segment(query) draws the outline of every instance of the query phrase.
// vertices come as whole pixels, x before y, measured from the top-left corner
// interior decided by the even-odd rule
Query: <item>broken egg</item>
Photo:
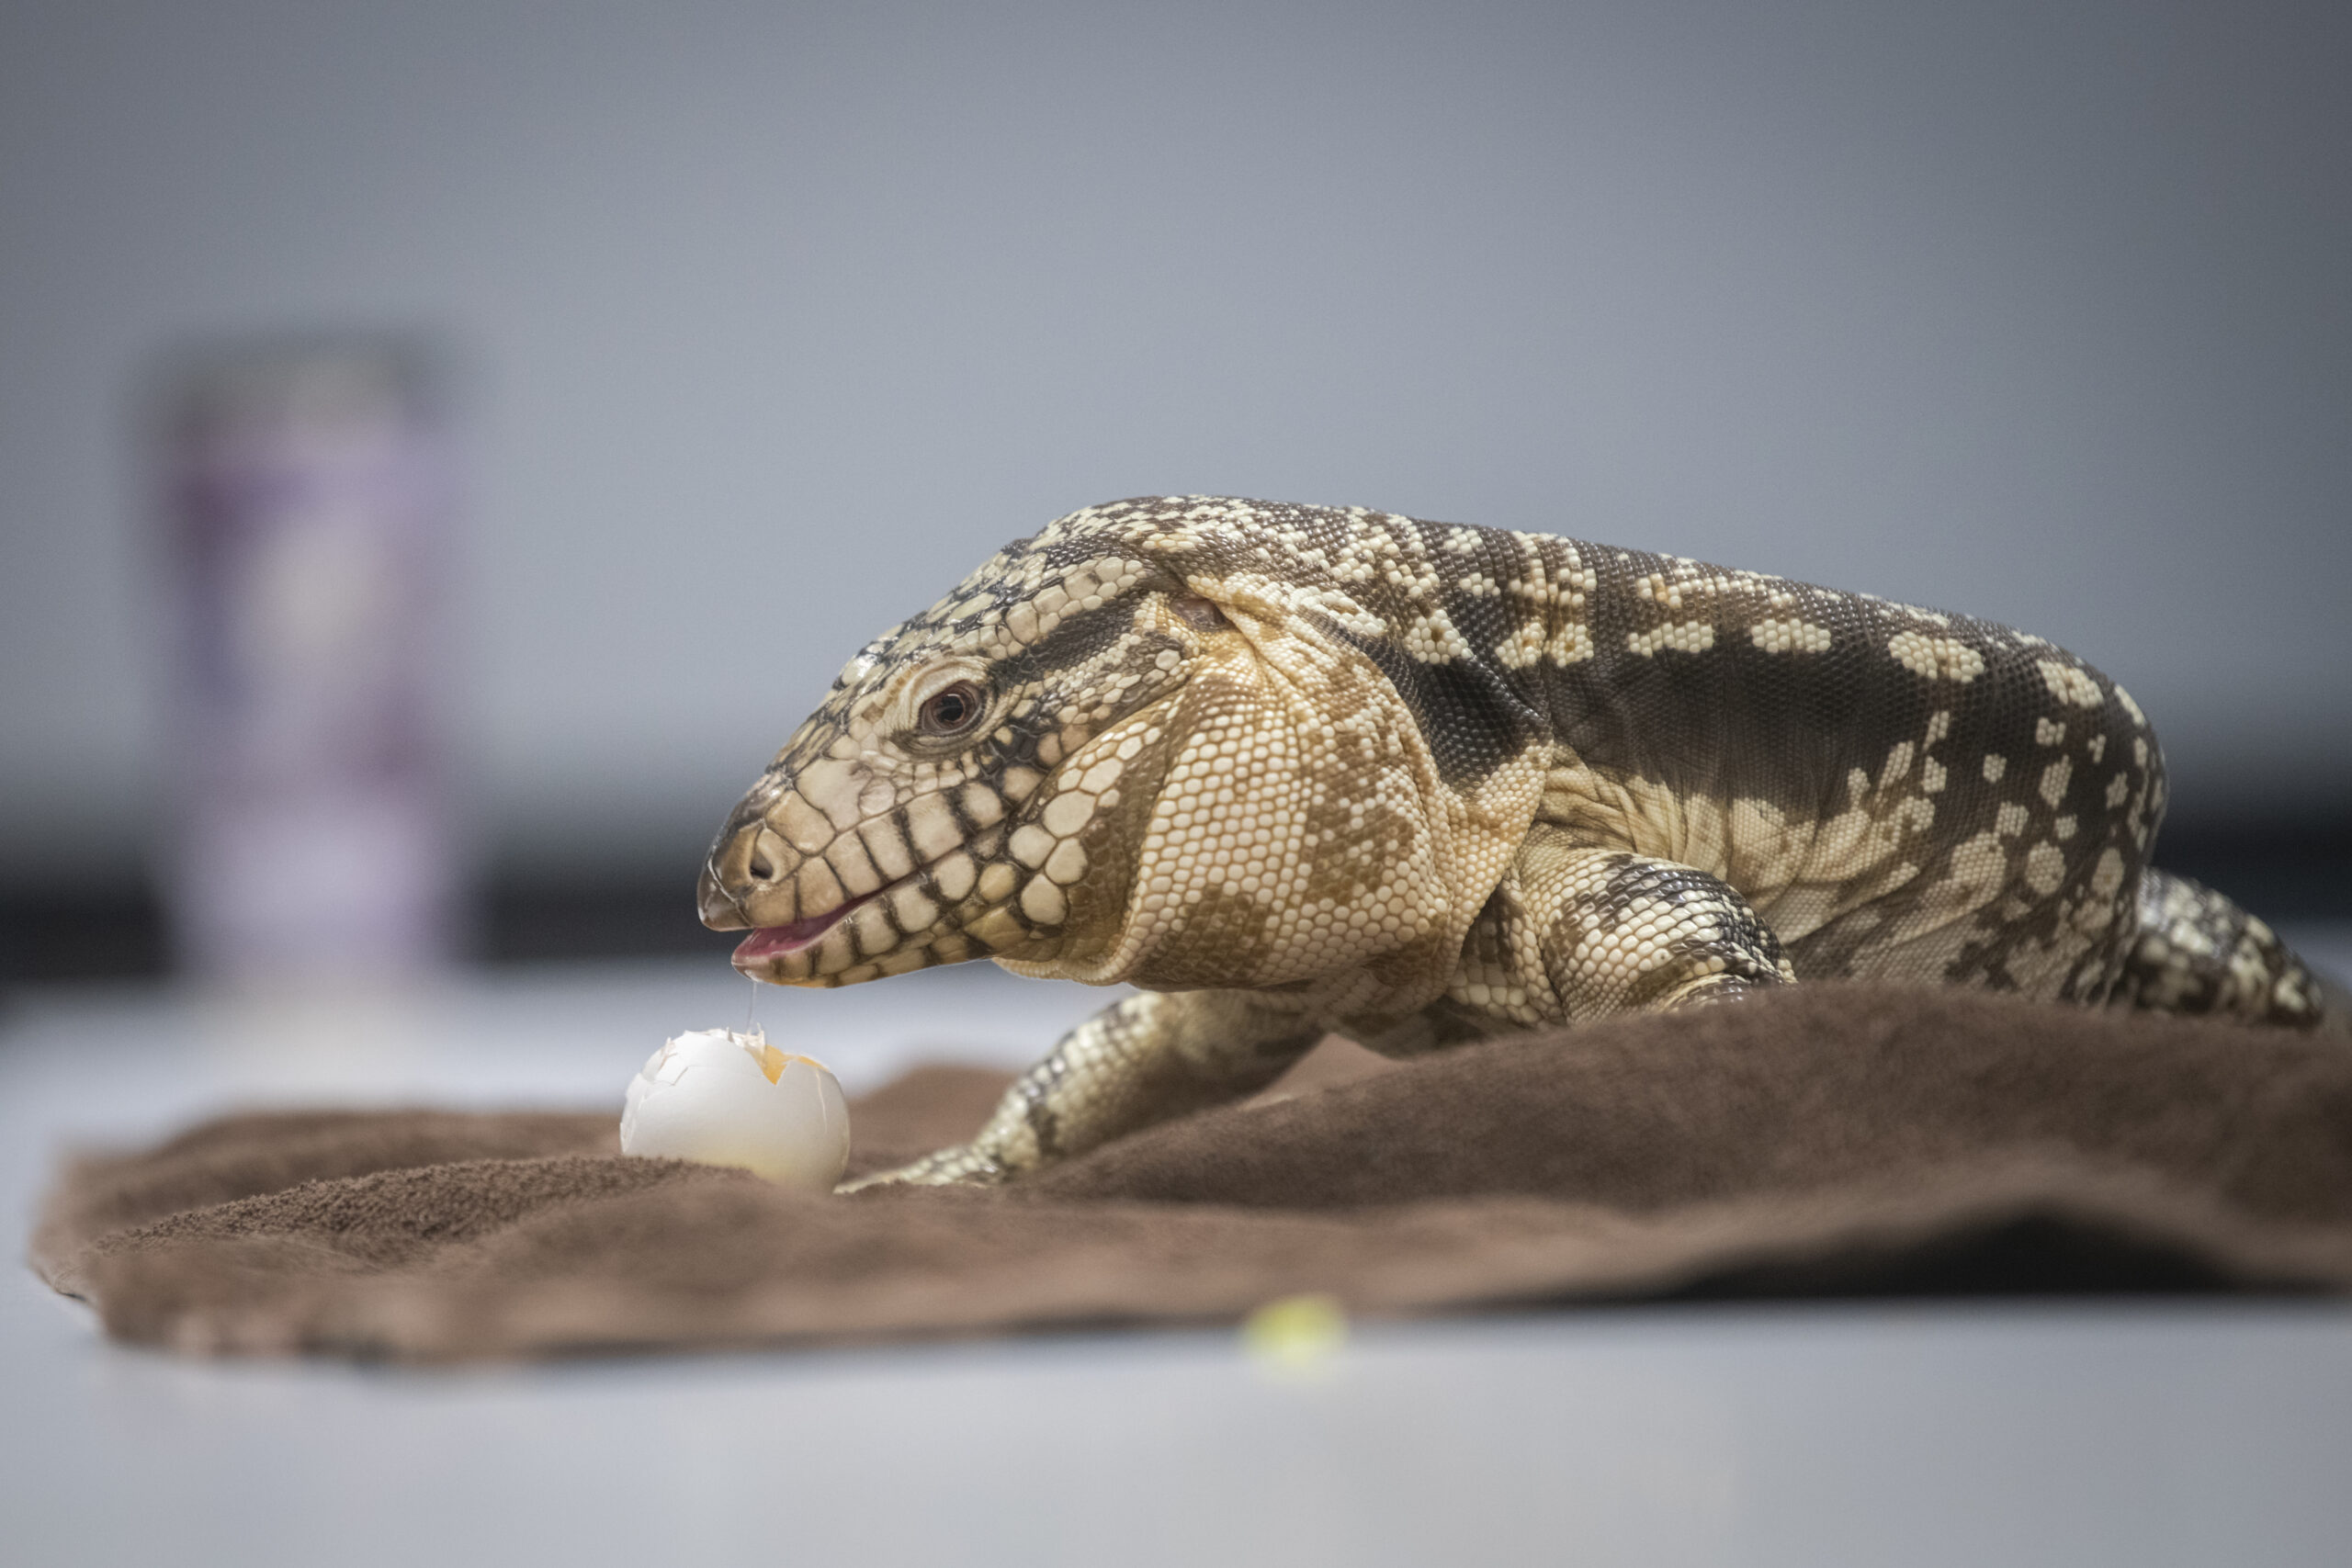
[[[687,1032],[665,1042],[628,1085],[619,1135],[623,1154],[740,1167],[778,1184],[811,1191],[830,1191],[846,1165],[850,1136],[848,1112],[840,1086],[829,1068],[812,1057],[785,1052],[766,1041],[763,1033],[709,1030]]]

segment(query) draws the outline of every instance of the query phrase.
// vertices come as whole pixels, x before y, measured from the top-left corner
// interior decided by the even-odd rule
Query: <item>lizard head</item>
[[[839,985],[978,956],[1055,958],[1116,924],[1122,847],[1150,804],[1150,773],[1167,738],[1160,716],[1206,643],[1231,629],[1216,606],[1142,560],[1022,542],[991,559],[937,605],[876,638],[849,661],[826,696],[736,808],[706,862],[699,901],[707,925],[752,931],[735,955],[744,972],[775,983]]]
[[[735,953],[737,967],[769,983],[836,986],[980,956],[1023,973],[1171,987],[1292,983],[1380,959],[1419,969],[1468,922],[1446,875],[1442,794],[1411,715],[1379,669],[1345,637],[1346,597],[1302,575],[1295,562],[1266,562],[1257,519],[1201,511],[1253,505],[1184,498],[1091,508],[1006,548],[936,604],[862,649],[729,817],[706,861],[699,897],[707,925],[751,931]]]

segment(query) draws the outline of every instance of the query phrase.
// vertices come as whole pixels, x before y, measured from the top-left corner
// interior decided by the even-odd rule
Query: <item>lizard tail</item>
[[[2190,879],[2149,867],[2141,875],[2135,935],[2125,952],[2122,972],[2111,997],[2114,1005],[2190,1015],[2207,1015],[2352,1037],[2352,993],[2333,979],[2313,972],[2268,926],[2225,897]]]

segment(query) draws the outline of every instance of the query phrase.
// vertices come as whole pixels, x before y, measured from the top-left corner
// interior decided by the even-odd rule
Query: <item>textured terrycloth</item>
[[[1289,1292],[1329,1292],[1359,1314],[1410,1314],[1511,1303],[1700,1295],[2128,1289],[2344,1290],[2352,1286],[2352,1049],[2324,1036],[2040,1006],[1965,992],[1821,987],[1463,1049],[1395,1069],[1326,1051],[1281,1085],[1254,1103],[1198,1113],[1000,1189],[877,1188],[849,1197],[797,1196],[735,1171],[617,1156],[612,1113],[310,1112],[228,1117],[141,1154],[76,1162],[50,1198],[33,1261],[56,1288],[89,1299],[118,1337],[201,1351],[311,1351],[437,1359],[1230,1318]],[[931,1067],[856,1103],[856,1168],[873,1168],[968,1131],[1004,1085],[1001,1074]]]

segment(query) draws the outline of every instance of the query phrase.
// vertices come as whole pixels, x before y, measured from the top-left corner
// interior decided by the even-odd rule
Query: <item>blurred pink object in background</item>
[[[162,872],[177,951],[186,967],[205,979],[264,985],[413,976],[439,964],[452,948],[458,873],[440,702],[447,553],[453,487],[445,413],[430,354],[412,340],[350,335],[223,344],[179,356],[164,382],[162,454],[174,626],[161,783],[172,818]]]

